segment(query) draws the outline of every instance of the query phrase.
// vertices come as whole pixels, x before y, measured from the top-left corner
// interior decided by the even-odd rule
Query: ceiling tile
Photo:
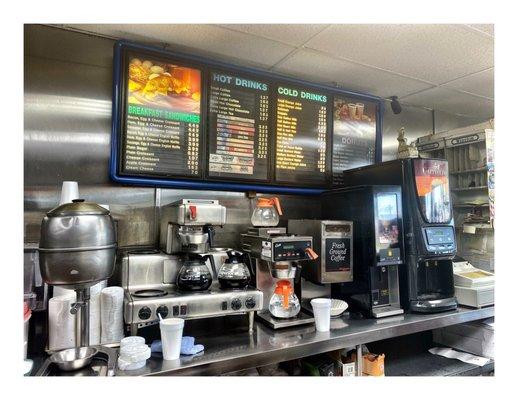
[[[492,24],[468,24],[467,26],[489,35],[494,36],[494,25]]]
[[[436,87],[413,95],[408,96],[402,99],[402,102],[417,106],[422,106],[454,114],[460,114],[472,117],[489,118],[494,116],[494,102],[480,97],[460,92],[443,87]]]
[[[274,68],[274,71],[320,83],[332,85],[335,81],[341,87],[347,89],[385,97],[393,95],[402,96],[427,88],[432,87],[430,85],[383,71],[330,57],[311,50],[304,49],[298,51]]]
[[[493,68],[456,80],[445,85],[444,86],[491,98],[492,100],[494,97],[494,69]]]
[[[296,46],[300,46],[307,42],[312,37],[330,25],[323,24],[228,24],[220,26],[231,29],[260,36],[292,45]]]
[[[180,50],[194,50],[201,54],[208,55],[216,54],[222,56],[227,60],[235,61],[239,60],[241,64],[259,66],[269,68],[278,62],[292,51],[295,47],[270,40],[227,29],[211,24],[152,24],[122,24],[110,25],[67,25],[78,29],[103,34],[119,38],[124,38],[132,40],[142,40],[159,42]]]
[[[306,46],[315,49],[327,52],[334,55],[428,81],[437,84],[443,83],[469,74],[493,67],[493,40],[490,36],[486,37],[462,25],[427,24],[387,25],[379,24],[361,25],[350,24],[348,25],[333,25],[309,41]]]

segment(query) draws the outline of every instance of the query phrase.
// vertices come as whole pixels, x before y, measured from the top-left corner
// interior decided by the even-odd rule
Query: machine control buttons
[[[178,316],[180,312],[180,309],[178,305],[174,305],[173,308],[173,316]]]
[[[180,315],[185,315],[183,316],[187,315],[187,305],[181,305],[180,308]]]
[[[140,319],[145,320],[149,319],[151,316],[151,310],[149,307],[145,306],[146,307],[142,307],[138,312],[138,315]]]
[[[166,305],[162,305],[158,307],[156,311],[157,317],[159,314],[162,318],[166,318],[169,312],[169,310]]]
[[[228,305],[227,301],[223,301],[221,304],[221,310],[226,311],[228,309]]]
[[[241,309],[242,307],[242,302],[241,300],[236,298],[237,299],[233,299],[231,303],[231,308],[236,311]]]
[[[254,298],[252,297],[250,297],[245,300],[245,304],[246,308],[251,309],[255,307],[256,306],[256,302]]]

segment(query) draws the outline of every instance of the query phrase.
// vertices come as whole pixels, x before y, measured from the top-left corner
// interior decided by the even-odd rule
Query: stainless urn
[[[89,314],[90,286],[100,281],[107,279],[113,274],[116,256],[116,237],[114,223],[108,210],[94,203],[85,202],[81,199],[77,199],[70,203],[63,204],[48,212],[42,220],[39,253],[40,269],[43,280],[50,285],[60,286],[76,290],[76,301],[72,306],[70,312],[77,315],[76,322],[76,342],[81,347],[89,346]]]
[[[66,287],[72,289],[79,289],[89,287],[100,281],[107,279],[112,275],[114,269],[117,245],[114,224],[108,210],[94,203],[85,202],[79,199],[69,203],[63,204],[49,211],[43,219],[41,226],[41,234],[39,252],[41,274],[45,282],[52,285]]]

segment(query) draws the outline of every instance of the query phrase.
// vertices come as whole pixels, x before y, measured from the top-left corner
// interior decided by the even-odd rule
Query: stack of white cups
[[[90,287],[90,293],[89,334],[89,345],[96,345],[101,343],[101,302],[100,300],[101,290],[107,286],[107,282],[105,279]],[[74,290],[56,286],[53,289],[53,298],[64,296],[72,296],[74,302],[76,299],[76,295]]]
[[[115,286],[104,288],[101,292],[101,344],[119,343],[124,336],[123,319],[123,301],[124,291],[122,287]]]

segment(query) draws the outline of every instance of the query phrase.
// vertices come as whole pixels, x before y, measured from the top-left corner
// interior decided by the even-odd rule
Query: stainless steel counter
[[[185,357],[172,361],[164,361],[159,354],[149,359],[145,368],[137,371],[117,371],[115,375],[128,376],[155,375],[216,375],[275,363],[381,340],[429,330],[494,316],[494,307],[479,309],[460,308],[455,311],[429,315],[407,314],[377,320],[373,319],[355,320],[346,317],[332,320],[330,332],[321,333],[315,331],[314,325],[291,328],[279,331],[274,331],[257,322],[256,328],[252,336],[245,331],[215,336],[198,337],[197,341],[205,346],[205,351],[199,355]]]

